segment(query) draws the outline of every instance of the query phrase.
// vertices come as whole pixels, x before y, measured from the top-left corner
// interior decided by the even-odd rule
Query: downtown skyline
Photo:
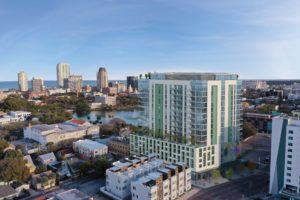
[[[210,1],[130,1],[125,2],[115,1],[91,1],[87,2],[77,1],[48,1],[42,2],[30,1],[22,2],[3,0],[1,4],[0,13],[0,62],[0,81],[11,81],[16,80],[16,74],[20,71],[27,71],[29,79],[34,76],[42,76],[46,80],[56,80],[55,66],[59,62],[65,62],[69,63],[74,74],[81,74],[85,80],[95,80],[98,68],[102,66],[106,67],[110,75],[110,79],[123,79],[128,75],[136,75],[148,72],[192,71],[203,72],[226,72],[239,74],[241,79],[250,79],[297,78],[299,58],[297,54],[300,40],[298,38],[299,33],[300,16],[297,9],[300,5],[299,1],[292,0],[287,2],[266,0],[262,1],[243,2],[232,0],[224,2]]]

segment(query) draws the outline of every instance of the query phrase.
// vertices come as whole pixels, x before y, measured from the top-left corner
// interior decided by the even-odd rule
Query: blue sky
[[[192,0],[87,0],[45,0],[41,1],[31,0],[22,1],[18,0],[0,0],[0,81],[16,80],[18,71],[25,70],[30,78],[34,76],[41,76],[48,80],[56,80],[55,65],[61,61],[70,63],[72,74],[82,74],[84,79],[96,80],[96,73],[99,67],[105,66],[109,74],[109,79],[125,79],[126,75],[136,75],[150,71],[163,72],[167,71],[228,72],[240,74],[240,78],[300,78],[300,11],[300,0],[254,0],[250,1],[232,0]]]

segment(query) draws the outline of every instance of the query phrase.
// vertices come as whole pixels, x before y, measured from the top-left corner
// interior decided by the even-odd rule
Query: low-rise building
[[[14,199],[17,195],[17,191],[15,189],[8,185],[3,185],[1,186],[0,187],[0,200],[9,200]]]
[[[117,95],[118,93],[118,88],[116,87],[105,87],[107,88],[103,88],[102,91],[104,94],[109,95]]]
[[[78,153],[82,158],[87,159],[91,159],[99,157],[108,153],[108,148],[106,145],[90,140],[87,139],[83,140],[79,140],[73,143],[73,147],[74,151]]]
[[[0,117],[0,125],[4,125],[9,124],[15,122],[20,122],[24,121],[30,117],[31,116],[31,112],[21,111],[12,111],[8,114],[4,115]]]
[[[272,129],[272,116],[271,114],[253,113],[244,113],[243,117],[244,121],[244,122],[248,122],[250,123],[255,127],[256,127],[258,132],[260,132],[271,133]]]
[[[25,166],[26,164],[26,166],[29,170],[30,174],[34,173],[36,169],[36,167],[32,160],[31,156],[30,155],[26,155],[25,157],[24,155],[24,159],[26,162]]]
[[[71,91],[69,90],[71,89],[65,88],[57,88],[53,89],[49,89],[47,90],[49,95],[60,94],[65,94]]]
[[[49,171],[44,172],[39,174],[36,174],[32,175],[31,181],[32,187],[38,190],[43,189],[48,189],[55,186],[56,184],[56,174],[49,170]]]
[[[30,116],[31,118],[31,112],[23,111],[11,111],[9,114],[10,116],[18,118],[21,120],[23,120],[23,121],[29,118]]]
[[[104,105],[109,105],[113,106],[116,105],[116,96],[103,95],[101,96],[95,96],[95,102],[99,102],[103,104]]]
[[[40,163],[47,166],[48,165],[50,165],[56,163],[57,161],[56,157],[52,151],[51,153],[43,154],[44,155],[39,155],[37,159]]]
[[[92,125],[91,123],[81,120],[71,120],[66,122],[58,124],[53,124],[49,125],[47,124],[29,125],[28,127],[24,128],[24,138],[26,138],[34,140],[45,146],[48,143],[52,142],[53,144],[57,144],[61,142],[71,140],[78,139],[82,138],[86,136],[95,136],[99,135],[99,126],[95,125]]]
[[[158,159],[151,155],[150,156],[134,157],[126,159],[122,162],[120,161],[116,162],[112,168],[106,170],[106,184],[105,188],[101,188],[101,191],[113,198],[118,199],[125,199],[130,197],[134,200],[142,200],[146,199],[165,200],[174,199],[191,189],[191,169],[182,163],[169,165],[162,160]]]
[[[108,142],[108,150],[110,153],[125,157],[130,155],[130,142],[128,138],[122,137],[112,137]]]

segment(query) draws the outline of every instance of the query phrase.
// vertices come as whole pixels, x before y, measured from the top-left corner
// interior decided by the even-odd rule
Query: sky
[[[253,0],[249,1],[233,0],[105,0],[45,0],[41,1],[31,0],[22,1],[18,0],[0,0],[0,81],[12,81],[17,80],[17,73],[22,70],[27,72],[29,80],[34,76],[40,76],[47,80],[56,80],[56,63],[65,61],[71,65],[71,74],[81,74],[85,80],[95,80],[97,71],[101,67],[106,67],[110,80],[125,79],[127,75],[137,75],[147,72],[225,72],[239,74],[242,79],[300,78],[300,11],[300,0]]]

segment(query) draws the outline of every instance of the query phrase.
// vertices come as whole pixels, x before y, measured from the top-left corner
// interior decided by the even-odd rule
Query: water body
[[[0,81],[0,90],[18,89],[18,82],[16,81]],[[57,81],[53,80],[45,80],[44,83],[45,87],[48,88],[55,88],[57,85]],[[97,81],[95,80],[83,80],[83,86],[89,85],[92,86],[97,86]],[[110,80],[110,82],[114,82],[117,81],[126,84],[126,81],[124,80]],[[31,81],[28,81],[28,87],[31,88]]]
[[[81,117],[79,117],[75,114],[73,114],[73,117],[77,119],[88,120],[88,117],[90,118],[89,120],[91,121],[95,121],[97,120],[97,116],[99,116],[101,117],[100,122],[101,120],[102,124],[106,124],[110,122],[111,120],[115,118],[119,118],[123,120],[128,124],[136,125],[141,125],[142,121],[139,116],[139,111],[137,110],[132,110],[130,111],[92,111],[89,115]]]

